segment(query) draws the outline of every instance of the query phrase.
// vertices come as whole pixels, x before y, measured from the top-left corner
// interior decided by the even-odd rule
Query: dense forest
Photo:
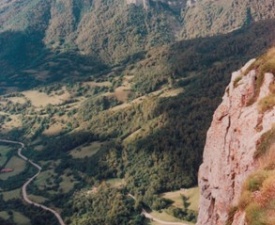
[[[270,20],[253,24],[249,27],[245,27],[230,34],[179,42],[174,44],[152,49],[137,55],[133,55],[131,59],[113,67],[108,67],[103,64],[89,71],[85,70],[90,58],[78,57],[74,54],[58,55],[54,59],[61,63],[65,69],[56,70],[55,65],[51,69],[64,77],[58,79],[54,76],[45,81],[49,84],[32,82],[30,86],[42,93],[50,94],[57,92],[62,96],[62,89],[64,85],[72,98],[58,105],[49,104],[39,111],[32,106],[30,102],[17,104],[5,100],[1,107],[10,115],[0,118],[7,122],[15,115],[20,115],[22,126],[2,135],[7,138],[24,141],[27,145],[26,155],[41,164],[44,172],[51,169],[51,173],[45,185],[35,184],[29,191],[34,194],[44,197],[47,204],[63,209],[62,214],[69,224],[145,224],[145,220],[140,214],[141,208],[161,209],[169,207],[169,202],[160,199],[159,194],[168,191],[191,187],[197,184],[197,171],[201,162],[206,131],[210,124],[213,112],[221,100],[221,97],[233,71],[238,69],[247,61],[263,52],[272,45],[275,36],[274,21]],[[114,90],[121,85],[124,76],[132,76],[129,91],[129,98],[124,102],[115,97]],[[75,148],[86,146],[95,142],[102,143],[93,155],[78,158],[74,158],[71,153]],[[59,121],[64,127],[63,131],[47,136],[44,132]],[[28,216],[33,209],[26,207],[19,201],[10,203],[9,207],[22,209],[22,213]],[[34,210],[33,224],[49,224],[44,215]],[[108,179],[124,179],[123,187],[115,188],[107,184]],[[72,188],[66,192],[63,189],[64,173],[71,179]],[[97,87],[81,85],[90,82],[110,82],[111,86]],[[80,66],[83,70],[82,76],[76,76],[68,72]],[[163,93],[182,89],[178,94],[164,96]],[[27,168],[22,175],[33,173],[32,169]],[[184,203],[180,212],[172,213],[185,215]],[[128,197],[127,194],[135,195],[136,201]],[[42,151],[35,150],[38,146],[44,146]],[[68,58],[69,66],[61,61]],[[86,192],[92,189],[96,188],[89,196]],[[189,213],[189,220],[194,221],[193,216]],[[7,86],[11,85],[9,78],[6,82]],[[36,68],[44,68],[44,64]],[[12,98],[6,95],[2,98]],[[81,96],[86,100],[80,101]],[[51,56],[47,60],[54,60]]]

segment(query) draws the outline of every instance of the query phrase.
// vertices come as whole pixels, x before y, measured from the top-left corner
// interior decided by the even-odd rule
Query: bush
[[[275,206],[275,202],[274,198],[275,194],[275,171],[268,171],[262,169],[249,176],[244,185],[239,204],[236,210],[241,210],[245,211],[246,215],[246,220],[247,224],[252,225],[259,225],[274,224],[275,220],[274,214]],[[233,221],[232,220],[235,215],[231,215],[228,221]],[[229,225],[230,223],[226,223]]]
[[[266,203],[270,201],[270,200],[274,198],[275,194],[275,175],[273,171],[273,175],[269,176],[266,180],[263,181],[262,186],[262,190],[261,190],[263,198],[263,202],[261,203],[266,204],[268,204]]]
[[[246,210],[246,219],[248,224],[251,225],[266,225],[265,221],[266,217],[264,213],[264,211],[258,204],[254,202],[249,205]]]
[[[242,81],[242,76],[239,76],[234,80],[233,85],[235,87],[239,86],[238,85],[238,83],[241,79]]]
[[[260,141],[258,145],[257,146],[256,150],[254,154],[254,158],[259,158],[259,157],[264,155],[270,148],[275,141],[275,126],[268,131],[261,135]]]
[[[238,205],[241,210],[243,210],[249,205],[252,200],[252,196],[251,192],[247,191],[243,191],[241,195],[240,200]]]
[[[254,95],[250,100],[248,103],[248,105],[252,105],[256,100],[259,95],[261,86],[262,86],[264,79],[264,77],[265,73],[269,72],[275,74],[275,48],[272,48],[268,50],[267,53],[258,58],[247,70],[245,73],[246,74],[253,69],[255,69],[257,73],[257,77],[255,85],[255,90]]]
[[[157,210],[165,209],[166,208],[170,206],[173,202],[173,201],[168,199],[162,198],[157,198],[153,200],[152,209]]]
[[[273,95],[269,95],[265,97],[260,100],[258,104],[258,108],[260,113],[263,113],[267,111],[272,109],[275,105],[275,96]]]
[[[267,179],[269,175],[269,172],[264,170],[260,170],[248,177],[245,183],[245,189],[251,192],[254,192],[260,190],[265,179]]]

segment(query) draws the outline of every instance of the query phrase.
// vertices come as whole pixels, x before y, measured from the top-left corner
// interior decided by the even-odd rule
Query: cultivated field
[[[5,167],[13,169],[13,171],[11,172],[6,173],[2,173],[0,174],[0,178],[1,180],[5,180],[12,176],[15,176],[19,174],[24,171],[24,170],[26,166],[26,162],[18,157],[17,156],[13,156],[8,162]]]
[[[6,162],[8,160],[7,155],[11,150],[12,152],[12,148],[8,146],[2,145],[0,145],[0,155],[1,153],[0,160],[0,166],[3,166]]]
[[[188,208],[188,209],[196,211],[198,211],[199,195],[199,191],[198,187],[194,187],[194,188],[187,189],[183,189],[176,191],[163,193],[159,196],[161,197],[172,200],[173,202],[172,206],[183,209],[183,203],[182,196],[186,196],[187,197],[190,204]],[[190,225],[195,224],[187,221],[183,221],[170,215],[164,210],[159,210],[161,211],[152,211],[150,214],[154,217],[158,219],[163,221],[174,222],[183,222],[186,224],[190,224]],[[162,225],[162,224],[155,221],[150,221],[149,225]]]
[[[194,188],[187,189],[183,189],[176,191],[163,193],[161,196],[161,197],[172,200],[174,203],[172,204],[176,207],[182,208],[183,206],[182,196],[186,196],[188,199],[188,203],[189,201],[190,205],[188,208],[195,211],[198,211],[199,195],[199,189],[198,187],[194,187]]]
[[[80,146],[76,148],[71,151],[70,150],[70,155],[74,158],[78,159],[79,158],[91,157],[92,156],[98,152],[100,148],[104,143],[100,142],[91,142],[93,143],[89,143],[89,145],[85,146],[87,145]]]
[[[18,225],[28,225],[30,224],[30,220],[25,216],[19,212],[15,211],[11,210],[13,211],[10,211],[10,215],[7,211],[1,211],[0,213],[0,217],[4,219],[5,220],[11,219],[12,221]]]
[[[21,188],[13,190],[10,191],[2,192],[3,196],[3,200],[6,201],[14,199],[16,199],[20,198],[21,190]]]

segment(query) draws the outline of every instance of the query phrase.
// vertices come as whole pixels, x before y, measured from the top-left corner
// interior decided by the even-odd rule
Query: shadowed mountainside
[[[136,53],[166,44],[172,43],[178,40],[195,38],[200,37],[213,36],[223,33],[228,33],[236,29],[250,25],[251,23],[267,19],[274,18],[274,3],[267,0],[259,2],[255,0],[235,1],[220,0],[216,1],[207,0],[199,1],[182,1],[178,0],[170,1],[144,1],[148,7],[143,7],[141,1],[95,0],[61,0],[57,1],[49,0],[42,1],[34,0],[15,0],[11,1],[3,1],[0,5],[0,33],[12,30],[17,31],[21,31],[32,37],[39,37],[40,41],[44,43],[47,48],[52,49],[65,51],[74,50],[79,50],[81,54],[90,55],[97,57],[99,61],[115,64]]]

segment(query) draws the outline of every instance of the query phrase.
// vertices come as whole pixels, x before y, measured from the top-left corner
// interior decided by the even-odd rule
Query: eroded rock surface
[[[258,106],[258,101],[269,94],[269,84],[275,80],[273,74],[267,73],[264,76],[264,81],[261,87],[259,95],[253,104],[249,104],[250,99],[255,97],[255,85],[257,77],[257,72],[253,70],[244,76],[244,72],[253,61],[253,59],[242,69],[232,74],[232,79],[224,94],[222,102],[214,114],[212,123],[208,131],[202,164],[199,171],[199,185],[201,193],[199,215],[197,225],[225,225],[227,220],[230,208],[237,205],[239,200],[243,183],[249,174],[257,168],[257,163],[253,156],[258,142],[262,134],[270,129],[275,120],[274,110],[263,113],[259,113]],[[237,225],[241,225],[245,224],[245,217],[244,213],[239,212],[235,214],[233,224]]]

